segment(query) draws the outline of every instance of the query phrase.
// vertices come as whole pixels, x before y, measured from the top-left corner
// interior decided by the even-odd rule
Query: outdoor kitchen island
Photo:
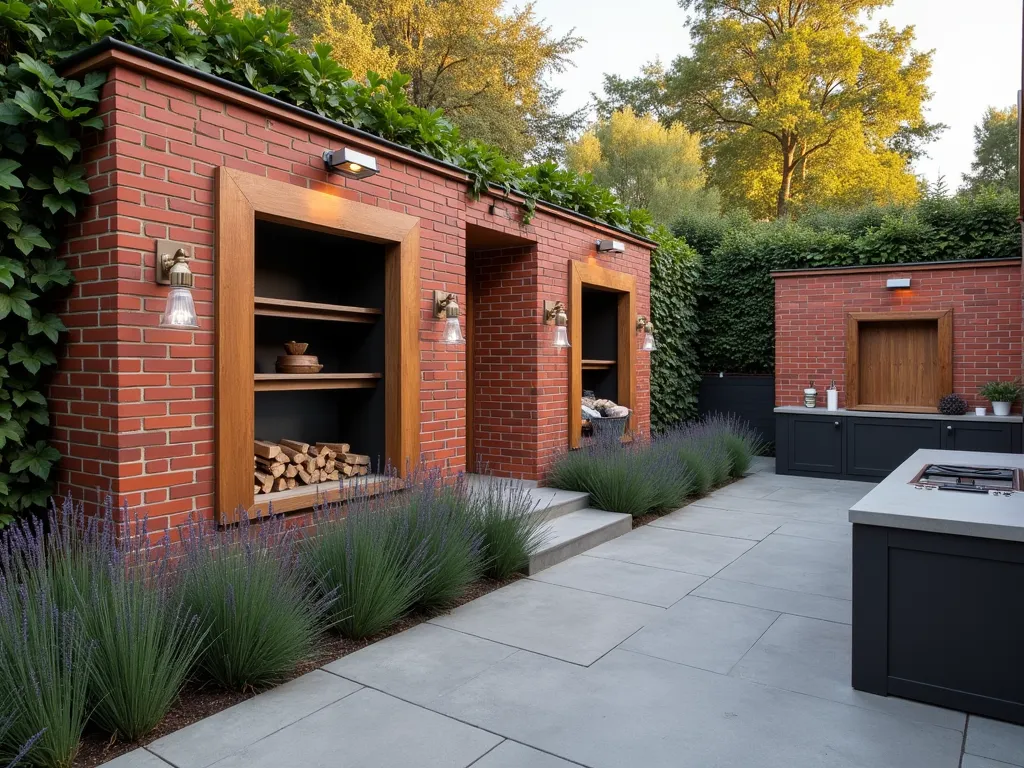
[[[1017,723],[1024,724],[1024,495],[1020,485],[1024,455],[919,449],[850,509],[849,519],[853,526],[853,617],[852,684],[855,689],[881,695],[893,695]]]

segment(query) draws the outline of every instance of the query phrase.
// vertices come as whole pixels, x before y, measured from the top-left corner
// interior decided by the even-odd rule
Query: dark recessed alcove
[[[582,385],[584,390],[592,390],[598,398],[604,398],[619,402],[617,366],[618,348],[618,312],[619,294],[612,292],[583,288],[581,301],[582,339]]]

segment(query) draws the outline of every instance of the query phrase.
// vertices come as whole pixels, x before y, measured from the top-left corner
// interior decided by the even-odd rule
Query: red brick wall
[[[881,267],[843,271],[827,270],[822,274],[776,274],[775,283],[776,364],[775,365],[776,405],[802,405],[802,390],[812,378],[824,405],[824,390],[832,378],[838,383],[840,407],[844,407],[847,387],[845,376],[846,314],[859,311],[863,312],[953,309],[953,390],[965,397],[971,407],[989,404],[978,395],[979,386],[990,380],[1010,380],[1022,375],[1022,288],[1020,263],[1003,261],[991,264],[954,264],[905,270]],[[886,290],[886,279],[907,276],[913,281],[909,290]]]
[[[421,219],[421,450],[426,464],[466,468],[466,349],[439,344],[443,323],[432,316],[432,291],[438,288],[466,296],[466,223],[501,230],[536,243],[529,276],[516,276],[516,345],[504,358],[527,398],[520,425],[504,424],[510,440],[523,433],[520,456],[506,444],[498,449],[495,470],[537,479],[554,455],[567,444],[568,370],[565,352],[549,348],[540,318],[543,299],[568,300],[568,260],[594,257],[594,240],[610,235],[580,219],[541,209],[529,226],[489,214],[490,199],[470,200],[466,179],[457,172],[352,136],[339,129],[271,111],[256,102],[205,95],[177,74],[148,65],[112,66],[99,105],[105,128],[87,139],[85,161],[92,194],[62,249],[76,280],[62,317],[69,328],[68,341],[50,392],[54,421],[54,444],[63,453],[58,492],[93,501],[111,492],[119,503],[145,506],[157,529],[182,522],[190,512],[211,517],[214,505],[214,456],[213,177],[216,166],[225,166],[417,216]],[[156,328],[168,289],[153,282],[155,240],[183,241],[194,245],[195,296],[201,331],[172,331]],[[348,145],[376,155],[382,172],[362,181],[324,172],[321,151]],[[649,313],[649,248],[631,240],[626,256],[600,260],[605,266],[637,275],[639,314]],[[649,371],[645,354],[639,353],[637,424],[645,432],[649,424]]]

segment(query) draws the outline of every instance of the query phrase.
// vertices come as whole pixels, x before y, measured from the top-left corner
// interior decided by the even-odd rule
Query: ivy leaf
[[[52,89],[64,84],[64,80],[58,76],[54,70],[44,62],[35,59],[25,53],[20,53],[15,57],[18,59],[20,68],[24,71],[35,75],[46,88]]]
[[[54,314],[47,314],[40,318],[30,318],[27,325],[28,335],[36,335],[40,333],[44,334],[52,342],[56,344],[58,340],[60,332],[68,330],[58,316]]]
[[[22,286],[11,289],[8,293],[0,293],[0,320],[12,312],[18,316],[27,320],[32,317],[32,310],[27,301],[37,298],[37,294]]]
[[[30,263],[35,273],[29,277],[31,283],[44,291],[51,283],[66,286],[71,282],[72,274],[61,259],[32,259]]]
[[[11,462],[10,472],[18,472],[27,470],[43,480],[47,479],[51,468],[55,462],[59,460],[60,454],[44,441],[37,441],[33,447],[23,450],[15,460]]]
[[[13,172],[22,166],[21,164],[11,159],[0,159],[0,187],[6,189],[19,188],[23,188],[23,183]]]
[[[42,122],[48,122],[54,117],[46,102],[45,95],[24,85],[15,96],[14,101],[20,108],[30,116]]]
[[[3,144],[12,151],[18,154],[23,154],[27,147],[27,140],[24,134],[20,132],[9,132],[3,138]]]
[[[0,448],[4,448],[8,440],[19,444],[25,434],[25,430],[20,424],[15,421],[7,420],[9,421],[0,421]]]
[[[42,205],[53,214],[63,209],[73,216],[76,214],[77,208],[75,202],[70,198],[52,193],[47,193],[43,198]]]
[[[59,193],[63,194],[73,190],[87,195],[90,191],[87,183],[83,180],[84,170],[81,166],[74,166],[67,168],[62,168],[56,165],[53,169],[53,185]]]
[[[13,240],[16,246],[23,254],[27,255],[32,251],[34,247],[49,248],[50,244],[42,235],[40,229],[36,225],[25,224],[17,230],[9,233],[8,237]]]
[[[91,128],[99,130],[103,129],[104,125],[102,118],[98,116],[94,116],[85,120],[80,121],[80,125],[87,128]]]
[[[9,363],[20,363],[32,374],[37,374],[43,365],[56,365],[56,359],[52,350],[45,346],[32,350],[25,343],[18,342],[11,350],[8,356]]]
[[[34,190],[43,191],[51,188],[52,184],[40,178],[33,174],[28,178],[28,187]]]
[[[66,126],[61,123],[51,125],[39,128],[36,132],[36,137],[38,145],[53,147],[69,161],[73,158],[75,153],[82,147],[77,139],[68,135]]]
[[[15,406],[20,408],[27,402],[45,406],[47,402],[44,395],[40,392],[35,390],[14,390],[12,399]],[[10,414],[10,407],[8,404],[8,418]]]
[[[0,103],[0,123],[13,126],[18,125],[26,121],[27,116],[25,112],[14,100],[7,99]]]
[[[10,258],[0,257],[0,284],[5,285],[8,289],[13,288],[15,276],[25,278],[25,273],[23,264]]]
[[[10,230],[19,230],[24,222],[18,214],[11,210],[0,210],[0,222],[4,223],[8,228]]]

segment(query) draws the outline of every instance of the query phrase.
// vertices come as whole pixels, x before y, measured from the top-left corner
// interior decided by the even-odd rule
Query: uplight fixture
[[[641,350],[649,352],[658,349],[654,337],[654,326],[645,316],[638,316],[636,325],[637,331],[644,333]]]
[[[434,313],[436,318],[445,318],[445,325],[441,341],[445,344],[454,345],[465,344],[465,339],[462,333],[459,318],[460,311],[456,297],[453,293],[434,290]]]
[[[556,348],[569,348],[571,345],[568,337],[567,328],[568,319],[564,304],[560,301],[544,301],[544,323],[550,325],[554,325],[553,346]]]
[[[191,291],[194,281],[188,262],[190,258],[184,247],[178,247],[172,254],[158,247],[156,264],[157,270],[156,283],[171,286],[165,307],[159,322],[159,327],[173,329],[199,329],[198,319]]]
[[[377,161],[375,157],[356,151],[350,148],[344,148],[337,150],[326,150],[323,154],[323,159],[327,170],[336,170],[352,178],[359,179],[374,175],[379,172]]]
[[[602,239],[595,242],[598,253],[608,253],[623,254],[625,251],[625,244],[620,241],[612,239]]]

